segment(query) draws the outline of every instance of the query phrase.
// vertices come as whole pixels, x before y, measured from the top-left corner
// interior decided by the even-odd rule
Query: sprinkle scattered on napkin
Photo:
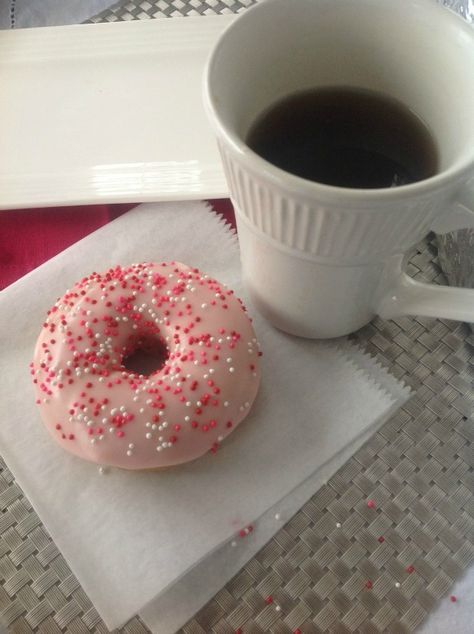
[[[92,271],[132,262],[178,260],[196,266],[230,286],[246,301],[241,284],[237,237],[204,203],[191,203],[142,205],[95,232],[9,287],[0,297],[1,354],[0,417],[0,451],[61,552],[109,628],[120,626],[238,533],[293,490],[338,453],[385,418],[407,395],[397,382],[349,344],[315,342],[294,338],[273,329],[247,304],[264,352],[262,386],[250,416],[217,452],[185,466],[160,473],[131,473],[114,469],[101,477],[97,467],[67,454],[54,444],[41,424],[31,388],[28,365],[46,310],[73,282]]]

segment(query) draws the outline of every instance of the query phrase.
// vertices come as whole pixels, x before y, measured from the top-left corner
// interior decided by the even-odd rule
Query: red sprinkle
[[[273,603],[273,599],[272,596],[268,596],[265,600],[265,601],[267,604],[271,604]]]
[[[455,595],[451,595],[450,597],[450,601],[453,603],[457,602],[457,597]]]
[[[406,569],[406,572],[410,574],[414,572],[415,569],[413,565],[409,565]]]
[[[370,498],[367,502],[367,507],[373,509],[376,507],[375,501],[371,499]]]
[[[372,582],[369,580],[368,580],[365,585],[367,589],[371,589],[373,586]]]
[[[58,424],[56,424],[55,428],[57,429],[55,430],[60,430],[61,428],[61,426],[58,422]]]
[[[386,539],[382,536],[381,535],[378,539],[379,544],[380,543],[383,543],[385,540]]]

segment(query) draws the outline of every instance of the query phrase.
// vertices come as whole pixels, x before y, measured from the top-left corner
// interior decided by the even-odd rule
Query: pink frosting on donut
[[[41,416],[49,432],[64,449],[88,461],[130,469],[145,469],[167,467],[195,459],[209,451],[215,452],[221,442],[247,415],[256,395],[260,380],[259,348],[251,322],[240,300],[225,286],[194,269],[180,263],[173,262],[168,264],[135,264],[125,268],[118,266],[102,274],[93,273],[76,284],[49,311],[36,345],[31,371]],[[124,361],[135,349],[150,346],[162,346],[166,360],[158,370],[147,376],[126,369]]]

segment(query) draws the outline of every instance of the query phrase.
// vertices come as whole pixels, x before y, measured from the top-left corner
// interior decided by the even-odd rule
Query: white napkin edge
[[[340,350],[351,364],[359,371],[363,371],[371,381],[386,393],[392,402],[384,414],[374,421],[372,425],[351,443],[342,449],[306,479],[254,521],[252,535],[244,541],[237,540],[237,547],[231,547],[231,539],[216,548],[145,606],[139,613],[140,618],[154,634],[171,634],[183,626],[232,579],[327,482],[391,417],[410,397],[412,390],[390,375],[375,358],[349,343],[341,342]],[[212,581],[204,587],[200,581],[203,577],[212,573]],[[351,348],[355,348],[354,357],[361,363],[360,367],[351,356]],[[284,513],[280,511],[284,501],[286,507]],[[173,605],[179,602],[179,613]],[[187,586],[194,583],[193,592]],[[274,519],[278,512],[281,516],[279,520]],[[189,580],[187,585],[182,583],[185,578]],[[377,371],[377,379],[373,375]],[[229,564],[230,557],[233,561]]]
[[[363,374],[376,388],[380,389],[393,400],[390,410],[399,408],[396,398],[406,400],[409,389],[400,383],[393,377],[373,358],[347,339],[342,338],[338,340],[324,341],[319,342],[337,351],[341,356],[341,362],[349,363],[354,367],[354,371]],[[67,256],[69,250],[76,249],[83,242],[88,240],[92,233],[98,236],[102,233],[107,233],[109,225],[120,220],[121,216],[97,229],[28,273],[8,287],[2,293],[2,300],[6,300],[6,296],[10,293],[16,294],[19,286],[25,281],[42,275],[43,269],[48,267],[51,261],[57,258],[61,259]],[[210,203],[206,201],[199,202],[212,214],[218,223],[224,230],[224,235],[229,241],[229,247],[238,248],[238,236],[235,230],[219,213],[215,212]],[[224,543],[220,543],[212,551],[195,563],[198,565],[222,547]],[[166,591],[189,573],[189,569],[184,574],[165,588]],[[118,627],[124,623],[108,623],[109,626]],[[374,430],[374,423],[370,429]],[[133,212],[135,208],[126,213]],[[350,451],[349,457],[354,452]],[[311,495],[316,491],[312,490]]]

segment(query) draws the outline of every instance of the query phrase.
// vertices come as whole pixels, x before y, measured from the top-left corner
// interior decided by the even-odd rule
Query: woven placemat
[[[352,338],[415,391],[405,406],[377,432],[229,583],[182,630],[188,634],[220,634],[272,632],[276,634],[325,632],[398,633],[413,631],[474,558],[474,458],[471,444],[474,438],[473,411],[474,337],[464,324],[437,320],[404,318],[396,321],[375,320]],[[16,634],[35,632],[73,634],[108,631],[4,463],[0,459],[0,619]],[[420,243],[409,263],[409,274],[422,281],[443,282],[432,241]],[[137,617],[131,620],[121,631],[133,634],[149,631]],[[367,507],[367,500],[374,500],[374,508]]]
[[[438,320],[405,318],[394,321],[377,320],[351,337],[393,373],[413,388],[414,394],[407,404],[369,440],[233,579],[181,630],[189,634],[275,633],[359,632],[368,634],[386,632],[395,634],[413,631],[474,558],[474,492],[473,417],[474,337],[464,324]],[[0,619],[13,634],[40,632],[47,634],[109,632],[4,463],[0,460]],[[91,21],[109,21],[241,11],[254,0],[135,0],[118,4]],[[434,241],[423,241],[415,251],[409,265],[409,274],[422,281],[445,282],[438,266]],[[120,631],[132,634],[149,632],[137,616]]]
[[[126,21],[127,20],[176,17],[238,13],[258,1],[256,0],[128,0],[121,0],[114,5],[98,14],[86,22],[103,22]]]

